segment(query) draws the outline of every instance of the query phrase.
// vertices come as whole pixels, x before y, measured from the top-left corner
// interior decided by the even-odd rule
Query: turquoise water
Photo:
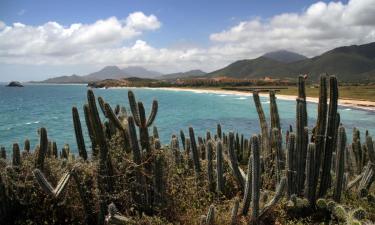
[[[23,88],[8,88],[1,84],[0,89],[0,145],[5,146],[9,152],[13,142],[20,142],[22,147],[25,138],[29,138],[33,148],[38,142],[37,129],[42,126],[47,128],[49,138],[57,142],[59,150],[67,142],[75,152],[76,146],[71,115],[71,107],[74,105],[79,107],[87,144],[89,140],[87,136],[82,107],[86,99],[86,92],[87,88],[83,85],[27,85]],[[240,132],[248,136],[259,131],[258,117],[251,97],[242,96],[201,93],[182,91],[178,92],[165,90],[133,88],[138,100],[143,101],[148,114],[153,99],[156,98],[159,102],[159,111],[155,123],[158,128],[162,143],[168,144],[172,133],[178,133],[181,128],[186,132],[189,126],[193,126],[198,134],[203,135],[208,129],[215,133],[216,123],[221,122],[224,131],[232,130]],[[363,133],[367,128],[371,134],[375,134],[375,113],[363,110],[357,110],[344,107],[340,107],[341,120],[347,129],[348,136],[351,136],[351,129],[356,125]],[[112,105],[121,104],[128,108],[127,89],[94,89],[96,96],[101,96]],[[284,131],[291,123],[294,127],[295,113],[295,101],[278,100],[278,105],[282,126]],[[308,106],[309,124],[310,128],[315,122],[317,105],[309,102]],[[268,114],[268,98],[261,98],[267,116]]]

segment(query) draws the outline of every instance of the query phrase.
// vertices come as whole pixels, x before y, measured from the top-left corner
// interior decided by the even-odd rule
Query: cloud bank
[[[182,48],[158,48],[150,45],[142,39],[142,34],[156,30],[161,27],[161,23],[155,15],[146,15],[142,12],[136,12],[129,14],[127,18],[121,20],[115,17],[99,20],[91,24],[84,24],[78,23],[65,26],[53,21],[38,26],[34,26],[18,23],[8,25],[0,20],[0,63],[40,65],[115,65],[126,66],[133,65],[142,66],[164,72],[171,72],[198,68],[210,71],[224,66],[238,59],[258,57],[266,52],[281,49],[286,49],[310,56],[314,56],[335,47],[354,44],[361,44],[375,41],[375,0],[351,0],[346,4],[339,2],[318,2],[311,5],[300,13],[287,13],[276,15],[270,18],[257,18],[241,22],[220,32],[213,33],[208,37],[211,42],[210,46],[197,48],[192,47]]]

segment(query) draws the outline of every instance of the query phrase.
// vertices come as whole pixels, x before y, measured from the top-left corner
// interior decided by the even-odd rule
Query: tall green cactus
[[[192,154],[194,165],[195,173],[198,178],[201,171],[201,166],[197,147],[194,133],[194,129],[191,127],[189,127],[189,133],[191,146]]]
[[[259,207],[260,187],[260,156],[259,141],[257,135],[253,135],[251,139],[251,143],[252,143],[251,147],[252,151],[252,185],[252,192],[251,203],[252,213],[251,217],[253,221],[257,221],[259,214]]]
[[[93,92],[90,88],[87,92],[88,105],[90,114],[89,113],[90,120],[94,129],[95,142],[96,142],[99,148],[99,157],[98,180],[98,185],[100,196],[99,202],[100,208],[99,219],[99,225],[103,224],[105,218],[106,210],[109,199],[106,198],[107,194],[112,192],[114,187],[113,180],[113,169],[111,159],[109,154],[107,141],[99,115],[97,108],[96,103],[95,97]]]
[[[296,127],[296,132],[297,130],[296,139],[297,137],[296,144],[296,156],[297,160],[296,181],[297,188],[296,190],[296,194],[300,194],[303,190],[303,186],[305,178],[305,168],[307,149],[304,144],[305,140],[304,121],[306,120],[304,112],[304,109],[306,105],[306,103],[303,99],[299,98],[297,100]]]
[[[88,104],[84,104],[83,108],[84,110],[85,120],[88,131],[89,136],[92,144],[91,146],[92,150],[92,155],[95,159],[98,155],[98,144],[96,143],[94,127],[92,119],[90,115],[91,114],[90,109]]]
[[[268,147],[270,146],[269,135],[268,127],[264,112],[261,104],[258,92],[253,92],[253,97],[256,108],[258,115],[262,133],[261,146],[262,144],[261,150],[262,148],[262,153],[264,156],[265,152],[263,152],[268,150],[268,151],[272,150]],[[272,152],[268,152],[269,155]]]
[[[12,165],[17,167],[21,165],[21,158],[20,149],[18,143],[14,143],[13,146],[12,164]]]
[[[314,184],[314,180],[316,175],[317,176],[315,168],[316,168],[316,156],[315,158],[316,152],[316,147],[315,143],[310,143],[308,146],[307,156],[306,161],[306,174],[305,191],[304,193],[306,198],[309,200],[310,206],[314,207],[315,203],[315,196],[316,190]]]
[[[43,171],[44,167],[44,162],[45,156],[47,152],[48,144],[47,130],[43,127],[41,128],[40,129],[40,142],[39,149],[37,153],[35,164],[35,167]]]
[[[336,202],[340,202],[341,198],[341,193],[344,188],[345,188],[343,184],[344,176],[345,157],[346,139],[346,134],[344,126],[340,126],[338,130],[338,141],[336,153],[336,179],[334,191],[334,199]]]
[[[83,136],[81,124],[79,116],[78,110],[76,107],[72,107],[72,112],[73,122],[75,133],[77,143],[79,154],[79,156],[85,160],[87,160],[87,155],[84,138]]]
[[[242,210],[242,214],[245,216],[247,215],[250,205],[252,193],[252,164],[253,164],[252,160],[252,156],[250,156],[248,161],[247,178],[244,193]]]
[[[165,191],[164,170],[163,165],[164,167],[164,158],[163,154],[157,154],[155,157],[154,168],[153,181],[154,189],[153,187],[154,193],[153,198],[153,204],[158,207],[161,207],[164,203],[166,199],[165,199],[164,195]],[[160,143],[158,139],[157,138],[154,145],[158,145],[158,141],[160,146]]]
[[[225,180],[224,179],[223,156],[223,150],[222,141],[219,139],[216,143],[216,166],[217,176],[217,180],[216,185],[217,183],[217,187],[216,189],[218,194],[220,194],[224,192],[224,184]]]
[[[331,168],[332,152],[335,146],[333,146],[334,137],[337,135],[336,122],[337,116],[338,94],[338,87],[337,80],[335,76],[330,76],[330,98],[328,116],[327,128],[325,145],[324,149],[324,153],[322,169],[321,176],[320,181],[321,179],[319,190],[319,197],[323,197],[326,193],[329,187],[331,176]]]
[[[271,124],[271,129],[273,128],[277,128],[279,130],[281,129],[280,124],[280,119],[278,111],[278,109],[276,101],[275,91],[270,91],[269,96],[270,94],[270,106]]]
[[[185,148],[185,135],[183,131],[184,130],[180,130],[180,136],[183,148],[184,150]]]
[[[177,137],[178,136],[173,135],[171,141],[171,149],[174,159],[174,161],[176,165],[180,165],[181,161],[180,150],[179,145],[179,141]]]
[[[275,156],[275,167],[276,179],[276,183],[279,183],[281,179],[282,167],[281,165],[282,161],[282,139],[280,135],[280,130],[276,127],[272,129],[271,138],[272,143],[271,145],[274,150]]]
[[[24,149],[28,154],[30,151],[30,140],[28,139],[26,139],[24,143]]]
[[[222,129],[220,124],[217,124],[217,137],[220,139],[222,139]]]
[[[319,97],[318,110],[318,114],[315,128],[316,127],[314,135],[316,149],[315,156],[315,169],[316,173],[314,177],[313,187],[316,189],[318,185],[320,166],[321,168],[321,163],[322,155],[324,152],[325,134],[326,130],[327,118],[327,77],[325,74],[320,76]],[[312,197],[314,201],[316,198],[316,194],[318,193],[313,193]]]
[[[297,193],[296,192],[296,167],[297,167],[296,163],[295,144],[295,140],[296,138],[294,133],[289,133],[289,138],[287,150],[286,170],[287,182],[287,194],[289,199],[293,194]]]
[[[1,146],[0,151],[0,158],[4,159],[5,161],[6,157],[6,152],[5,147]]]
[[[104,106],[103,106],[106,113],[107,117],[116,128],[121,132],[124,142],[124,148],[126,152],[130,153],[130,146],[129,135],[128,131],[127,126],[128,121],[124,118],[121,119],[117,117],[108,103],[104,103]]]
[[[209,190],[210,192],[214,192],[215,190],[214,173],[213,162],[213,152],[214,144],[212,140],[210,139],[211,140],[207,140],[206,146],[207,152],[207,171],[209,186]]]
[[[238,160],[234,147],[234,133],[230,131],[229,136],[228,151],[231,167],[233,174],[240,188],[243,190],[245,186],[245,183],[244,178],[243,178],[239,169]]]

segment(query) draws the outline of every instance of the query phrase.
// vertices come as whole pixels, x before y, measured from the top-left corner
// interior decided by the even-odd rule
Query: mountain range
[[[346,46],[333,49],[313,58],[307,58],[289,62],[284,60],[279,60],[274,57],[270,57],[267,54],[254,59],[239,60],[221,69],[206,74],[207,77],[218,77],[225,76],[239,78],[244,78],[253,79],[266,77],[281,78],[294,78],[300,74],[308,74],[313,80],[317,80],[320,74],[325,73],[335,75],[342,81],[353,82],[375,80],[375,42],[369,44]]]
[[[158,72],[145,69],[146,68],[136,66],[126,67],[122,69],[116,66],[107,66],[102,69],[96,72],[91,73],[87,75],[81,76],[76,75],[66,76],[61,76],[52,78],[42,81],[44,83],[86,83],[94,81],[97,81],[105,79],[118,79],[130,77],[136,77],[145,78],[161,76],[162,74]]]
[[[255,59],[250,59],[238,60],[223,68],[209,73],[206,73],[200,70],[194,70],[163,75],[159,72],[148,70],[142,67],[133,66],[120,69],[118,66],[108,66],[98,71],[82,76],[74,75],[51,78],[42,82],[47,83],[87,83],[93,81],[108,79],[118,79],[131,77],[150,78],[166,80],[172,80],[182,78],[207,77],[230,77],[242,79],[255,79],[267,77],[278,78],[294,78],[300,74],[307,74],[315,81],[321,73],[336,74],[341,81],[375,81],[375,42],[367,44],[347,46],[336,48],[314,57],[310,58],[294,52],[283,50],[275,51],[267,53]]]

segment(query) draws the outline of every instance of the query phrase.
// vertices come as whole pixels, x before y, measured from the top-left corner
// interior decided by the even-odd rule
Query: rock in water
[[[14,81],[10,82],[7,86],[8,87],[24,87],[20,82],[16,81]]]

